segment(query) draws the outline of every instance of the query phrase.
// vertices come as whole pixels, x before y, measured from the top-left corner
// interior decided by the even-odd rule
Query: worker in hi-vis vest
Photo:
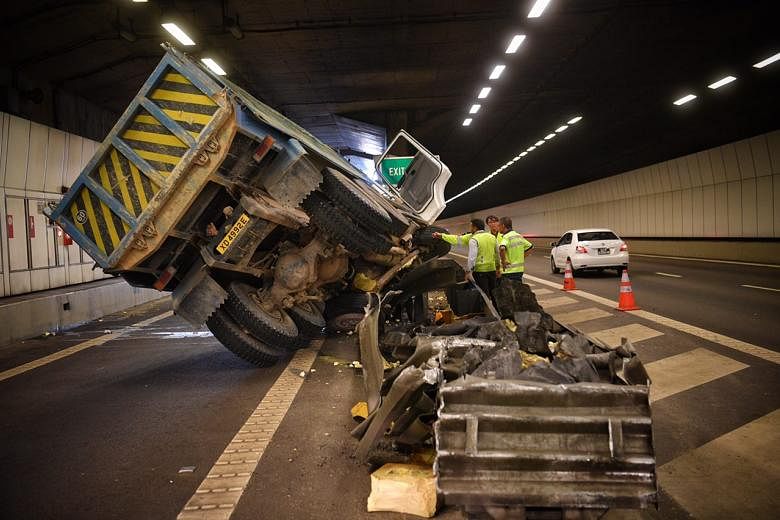
[[[467,246],[473,234],[471,232],[460,235],[456,235],[436,232],[432,234],[433,238],[441,239],[450,244],[456,246]],[[498,258],[498,243],[502,240],[503,236],[500,231],[500,225],[499,218],[494,215],[489,215],[485,220],[490,230],[490,232],[496,239],[496,258]],[[500,276],[501,272],[500,267],[496,271],[496,277]]]
[[[466,278],[475,283],[492,299],[492,293],[495,288],[499,264],[497,251],[497,242],[495,237],[484,230],[486,224],[480,219],[472,219],[468,242],[468,256],[466,268]]]
[[[502,217],[500,220],[501,231],[504,237],[499,242],[499,252],[503,278],[515,280],[522,282],[524,271],[524,261],[525,257],[534,246],[521,235],[512,229],[513,225],[510,217]]]

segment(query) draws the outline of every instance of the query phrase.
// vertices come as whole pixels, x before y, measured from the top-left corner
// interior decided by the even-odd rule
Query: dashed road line
[[[780,409],[768,414],[727,433],[666,463],[658,469],[658,479],[663,490],[670,495],[694,518],[776,518],[779,504],[777,489],[780,484],[780,473],[777,463],[780,458]]]
[[[629,314],[690,334],[723,346],[780,365],[780,352],[775,351],[695,326],[691,325],[646,311],[629,311]],[[618,302],[582,291],[577,290],[570,293],[615,309]],[[525,277],[546,286],[558,288],[559,284],[541,278],[526,274]]]
[[[669,357],[644,365],[652,382],[650,388],[650,401],[653,402],[699,386],[746,368],[750,366],[703,348],[697,348],[688,352]]]
[[[669,273],[661,272],[655,272],[656,275],[675,278],[682,278],[683,276],[681,275]]]
[[[0,381],[3,381],[58,360],[70,356],[86,349],[101,345],[107,342],[118,339],[127,334],[145,326],[169,317],[173,315],[173,311],[169,311],[125,327],[114,332],[102,335],[97,337],[77,344],[59,351],[55,353],[8,370],[4,371],[0,373]]]
[[[620,346],[622,338],[626,338],[633,343],[636,343],[644,340],[663,335],[663,333],[654,329],[645,326],[640,324],[630,324],[628,325],[587,333],[588,335],[597,339],[610,347],[616,347]]]
[[[323,341],[318,341],[310,348],[297,351],[257,407],[224,450],[198,488],[177,516],[177,520],[226,520],[230,518],[244,491],[264,452],[293,402],[304,381],[298,374],[302,371],[308,374],[317,356]]]
[[[739,286],[741,286],[741,287],[757,289],[770,291],[779,292],[780,292],[780,289],[752,285],[744,284]]]

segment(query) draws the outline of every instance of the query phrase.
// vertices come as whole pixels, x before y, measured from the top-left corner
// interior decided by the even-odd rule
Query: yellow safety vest
[[[474,267],[474,272],[492,272],[496,271],[497,265],[497,244],[496,237],[489,233],[484,231],[480,231],[472,235],[472,239],[476,240],[478,248],[477,255]]]
[[[509,263],[504,268],[503,272],[507,274],[524,272],[524,252],[531,247],[531,243],[514,230],[511,230],[503,236],[503,240],[498,244],[506,248],[506,255]]]

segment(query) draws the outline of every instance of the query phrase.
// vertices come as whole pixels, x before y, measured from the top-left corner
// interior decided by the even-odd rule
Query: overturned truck
[[[207,325],[221,343],[236,354],[258,365],[269,365],[323,333],[325,302],[350,290],[361,280],[371,280],[374,291],[398,274],[401,268],[413,266],[438,253],[426,228],[444,209],[443,191],[450,174],[446,166],[403,130],[392,142],[386,156],[396,149],[411,161],[399,186],[366,181],[365,176],[326,144],[223,77],[214,75],[191,58],[165,43],[165,55],[59,204],[46,211],[106,272],[121,276],[132,285],[173,292],[174,311],[195,326]],[[335,322],[354,311],[357,299],[339,300],[328,313]]]
[[[431,323],[439,313],[403,315],[409,299],[426,298],[419,290],[434,289],[436,279],[418,289],[401,282],[368,312],[358,329],[369,415],[352,433],[358,440],[356,458],[374,464],[416,458],[420,449],[435,448],[434,467],[438,493],[445,505],[459,507],[478,518],[598,518],[609,509],[643,509],[658,506],[648,375],[629,341],[613,349],[555,320],[541,308],[528,285],[504,279],[494,292],[495,308],[477,288],[457,289],[463,274],[458,265],[435,259],[438,268],[429,269],[447,290],[452,308],[469,299],[460,297],[457,292],[473,292],[483,296],[489,312],[439,325]],[[385,357],[397,366],[385,371]]]

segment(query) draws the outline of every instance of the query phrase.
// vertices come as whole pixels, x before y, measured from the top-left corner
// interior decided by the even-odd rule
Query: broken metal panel
[[[598,383],[559,385],[511,380],[489,380],[467,377],[442,386],[439,395],[441,404],[435,430],[437,450],[436,467],[439,491],[448,505],[471,506],[508,506],[574,508],[645,508],[658,505],[648,386],[622,386]]]

